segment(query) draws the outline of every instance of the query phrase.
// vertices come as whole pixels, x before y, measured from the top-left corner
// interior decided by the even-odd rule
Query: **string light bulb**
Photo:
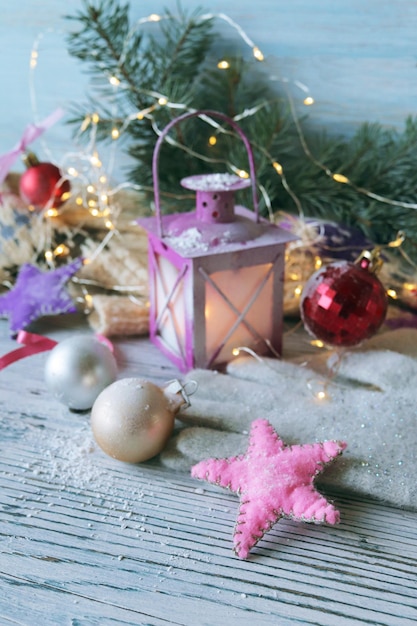
[[[264,56],[260,49],[256,46],[254,46],[253,49],[253,55],[258,61],[262,61],[264,60]]]
[[[313,97],[312,96],[308,96],[303,100],[303,104],[306,106],[310,106],[314,104],[315,102]]]
[[[316,339],[315,339],[310,341],[310,345],[321,349],[325,347],[325,345],[322,340]]]
[[[30,68],[33,69],[37,66],[38,58],[38,53],[36,50],[32,50],[30,60]]]
[[[99,158],[97,153],[95,153],[91,156],[90,160],[91,164],[95,167],[100,168],[102,165],[102,163],[100,159]]]
[[[339,173],[333,173],[332,176],[333,180],[337,182],[342,184],[346,184],[350,182],[348,178],[344,175]]]
[[[222,69],[223,70],[228,69],[230,68],[230,64],[229,62],[225,60],[222,60],[217,63],[217,65],[218,69]]]
[[[53,253],[54,257],[64,256],[68,256],[70,252],[70,251],[69,247],[64,244],[60,244],[54,249]]]

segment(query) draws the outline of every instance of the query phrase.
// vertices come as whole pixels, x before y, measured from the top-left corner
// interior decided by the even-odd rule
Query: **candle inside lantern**
[[[206,330],[206,353],[209,360],[214,359],[214,363],[221,363],[230,360],[234,348],[241,345],[264,352],[265,348],[262,339],[271,336],[273,325],[271,302],[273,293],[273,285],[272,276],[270,272],[271,264],[264,264],[235,270],[225,270],[216,272],[210,276],[211,282],[206,282],[206,303],[205,308]],[[221,295],[226,293],[227,301]],[[220,294],[213,284],[221,290]]]

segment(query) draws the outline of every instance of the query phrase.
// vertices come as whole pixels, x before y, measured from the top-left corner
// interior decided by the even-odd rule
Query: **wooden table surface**
[[[237,496],[161,467],[156,461],[134,466],[114,461],[95,448],[89,428],[89,413],[73,413],[50,396],[42,379],[46,353],[21,360],[0,373],[0,625],[48,626],[133,625],[235,625],[250,624],[343,626],[354,625],[403,626],[417,624],[417,514],[354,498],[332,494],[343,519],[338,527],[326,527],[281,520],[264,538],[247,561],[241,561],[232,552],[232,536],[238,504]],[[161,384],[179,374],[145,338],[116,341],[119,376],[142,376]],[[59,340],[71,333],[90,332],[81,322],[57,317],[37,325],[34,330]],[[0,355],[16,347],[8,336],[8,324],[0,321]]]

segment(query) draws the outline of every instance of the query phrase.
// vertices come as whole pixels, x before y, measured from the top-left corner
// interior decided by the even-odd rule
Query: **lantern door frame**
[[[208,368],[221,364],[228,359],[218,360],[218,355],[241,324],[245,327],[250,339],[250,348],[256,346],[256,350],[261,354],[269,353],[275,355],[280,354],[282,345],[282,313],[285,245],[269,245],[255,249],[223,252],[217,254],[186,257],[179,254],[163,241],[150,234],[149,241],[150,303],[150,340],[173,361],[180,370],[187,371],[195,367]],[[213,353],[207,344],[207,337],[211,330],[207,318],[207,285],[214,289],[224,305],[232,314],[235,319]],[[259,280],[250,292],[240,294],[245,300],[244,306],[240,309],[236,307],[230,293],[225,294],[212,278],[214,274],[244,270],[250,268],[260,268]],[[264,314],[270,316],[271,330],[266,338],[260,333],[255,324],[246,319],[256,302],[260,293],[267,288],[272,292],[270,298],[271,308]],[[161,302],[157,285],[163,283],[165,278],[160,266],[160,258],[164,259],[173,266],[177,272],[174,282],[166,286],[164,295],[165,301]],[[165,327],[161,322],[165,314],[165,321],[171,317],[171,328],[177,327],[175,346],[164,338]],[[175,300],[179,288],[181,289],[182,311],[175,310]],[[184,316],[180,321],[177,317],[179,313]]]

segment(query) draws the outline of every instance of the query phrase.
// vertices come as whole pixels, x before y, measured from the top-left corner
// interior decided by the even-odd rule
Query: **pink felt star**
[[[263,418],[252,422],[249,444],[246,453],[239,456],[222,459],[206,459],[194,466],[191,471],[192,476],[229,489],[240,495],[240,507],[233,538],[235,552],[239,558],[247,558],[249,552],[270,528],[282,517],[289,517],[296,520],[336,524],[339,520],[339,512],[314,488],[314,479],[328,464],[346,448],[346,443],[333,441],[304,445],[285,446],[269,422]]]
[[[65,283],[82,267],[82,259],[78,258],[70,264],[48,272],[41,271],[38,267],[26,264],[21,267],[14,287],[4,295],[0,296],[0,316],[6,316],[10,318],[10,331],[12,335],[25,328],[32,322],[45,315],[54,315],[62,313],[75,312],[76,308],[72,299],[65,289]]]

